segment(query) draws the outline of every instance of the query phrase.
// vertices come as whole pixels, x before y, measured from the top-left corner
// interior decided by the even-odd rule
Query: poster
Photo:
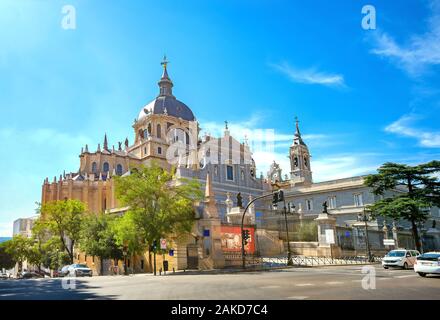
[[[241,226],[221,226],[221,242],[222,250],[226,252],[237,252],[237,253],[241,252],[241,245],[242,241],[241,232]],[[250,238],[247,245],[245,245],[245,251],[248,253],[255,253],[255,228],[251,227],[244,227],[244,230],[249,230]]]

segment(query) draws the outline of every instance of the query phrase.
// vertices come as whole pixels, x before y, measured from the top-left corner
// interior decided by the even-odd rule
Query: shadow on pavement
[[[108,300],[116,298],[115,296],[107,295],[98,295],[89,291],[100,287],[92,286],[85,281],[79,278],[71,278],[75,282],[62,281],[62,278],[53,279],[49,279],[44,279],[14,280],[0,281],[0,300],[80,300],[91,299]]]

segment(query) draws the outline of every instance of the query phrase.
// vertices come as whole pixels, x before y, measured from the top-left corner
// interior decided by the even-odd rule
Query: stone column
[[[383,230],[384,235],[384,239],[388,239],[388,229],[386,224],[386,220],[384,220],[383,225],[382,232]]]
[[[395,248],[398,248],[399,247],[398,240],[398,232],[397,227],[395,221],[393,221],[392,228],[393,238],[395,241]]]
[[[323,212],[314,220],[318,223],[318,245],[317,256],[327,256],[338,257],[341,255],[341,251],[340,247],[336,245],[336,218],[331,216],[327,213]],[[330,232],[333,232],[334,244],[329,243],[326,235]]]

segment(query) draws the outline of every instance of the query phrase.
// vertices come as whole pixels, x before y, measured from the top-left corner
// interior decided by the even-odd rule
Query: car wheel
[[[408,264],[405,262],[403,266],[403,269],[406,269],[404,270],[408,269]]]
[[[420,272],[418,272],[419,276],[424,277],[426,277],[426,273]]]
[[[385,266],[382,268],[386,269],[390,268]]]

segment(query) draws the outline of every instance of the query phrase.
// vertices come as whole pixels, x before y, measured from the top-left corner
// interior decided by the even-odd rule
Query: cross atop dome
[[[166,57],[166,56],[165,54],[161,63],[161,65],[162,65],[165,70],[167,66],[167,65],[169,62]]]
[[[166,57],[166,55],[164,55],[161,65],[163,66],[163,73],[161,78],[158,84],[160,89],[160,93],[159,96],[169,96],[173,97],[172,92],[173,83],[172,82],[168,75],[167,70],[167,66],[169,62]]]

